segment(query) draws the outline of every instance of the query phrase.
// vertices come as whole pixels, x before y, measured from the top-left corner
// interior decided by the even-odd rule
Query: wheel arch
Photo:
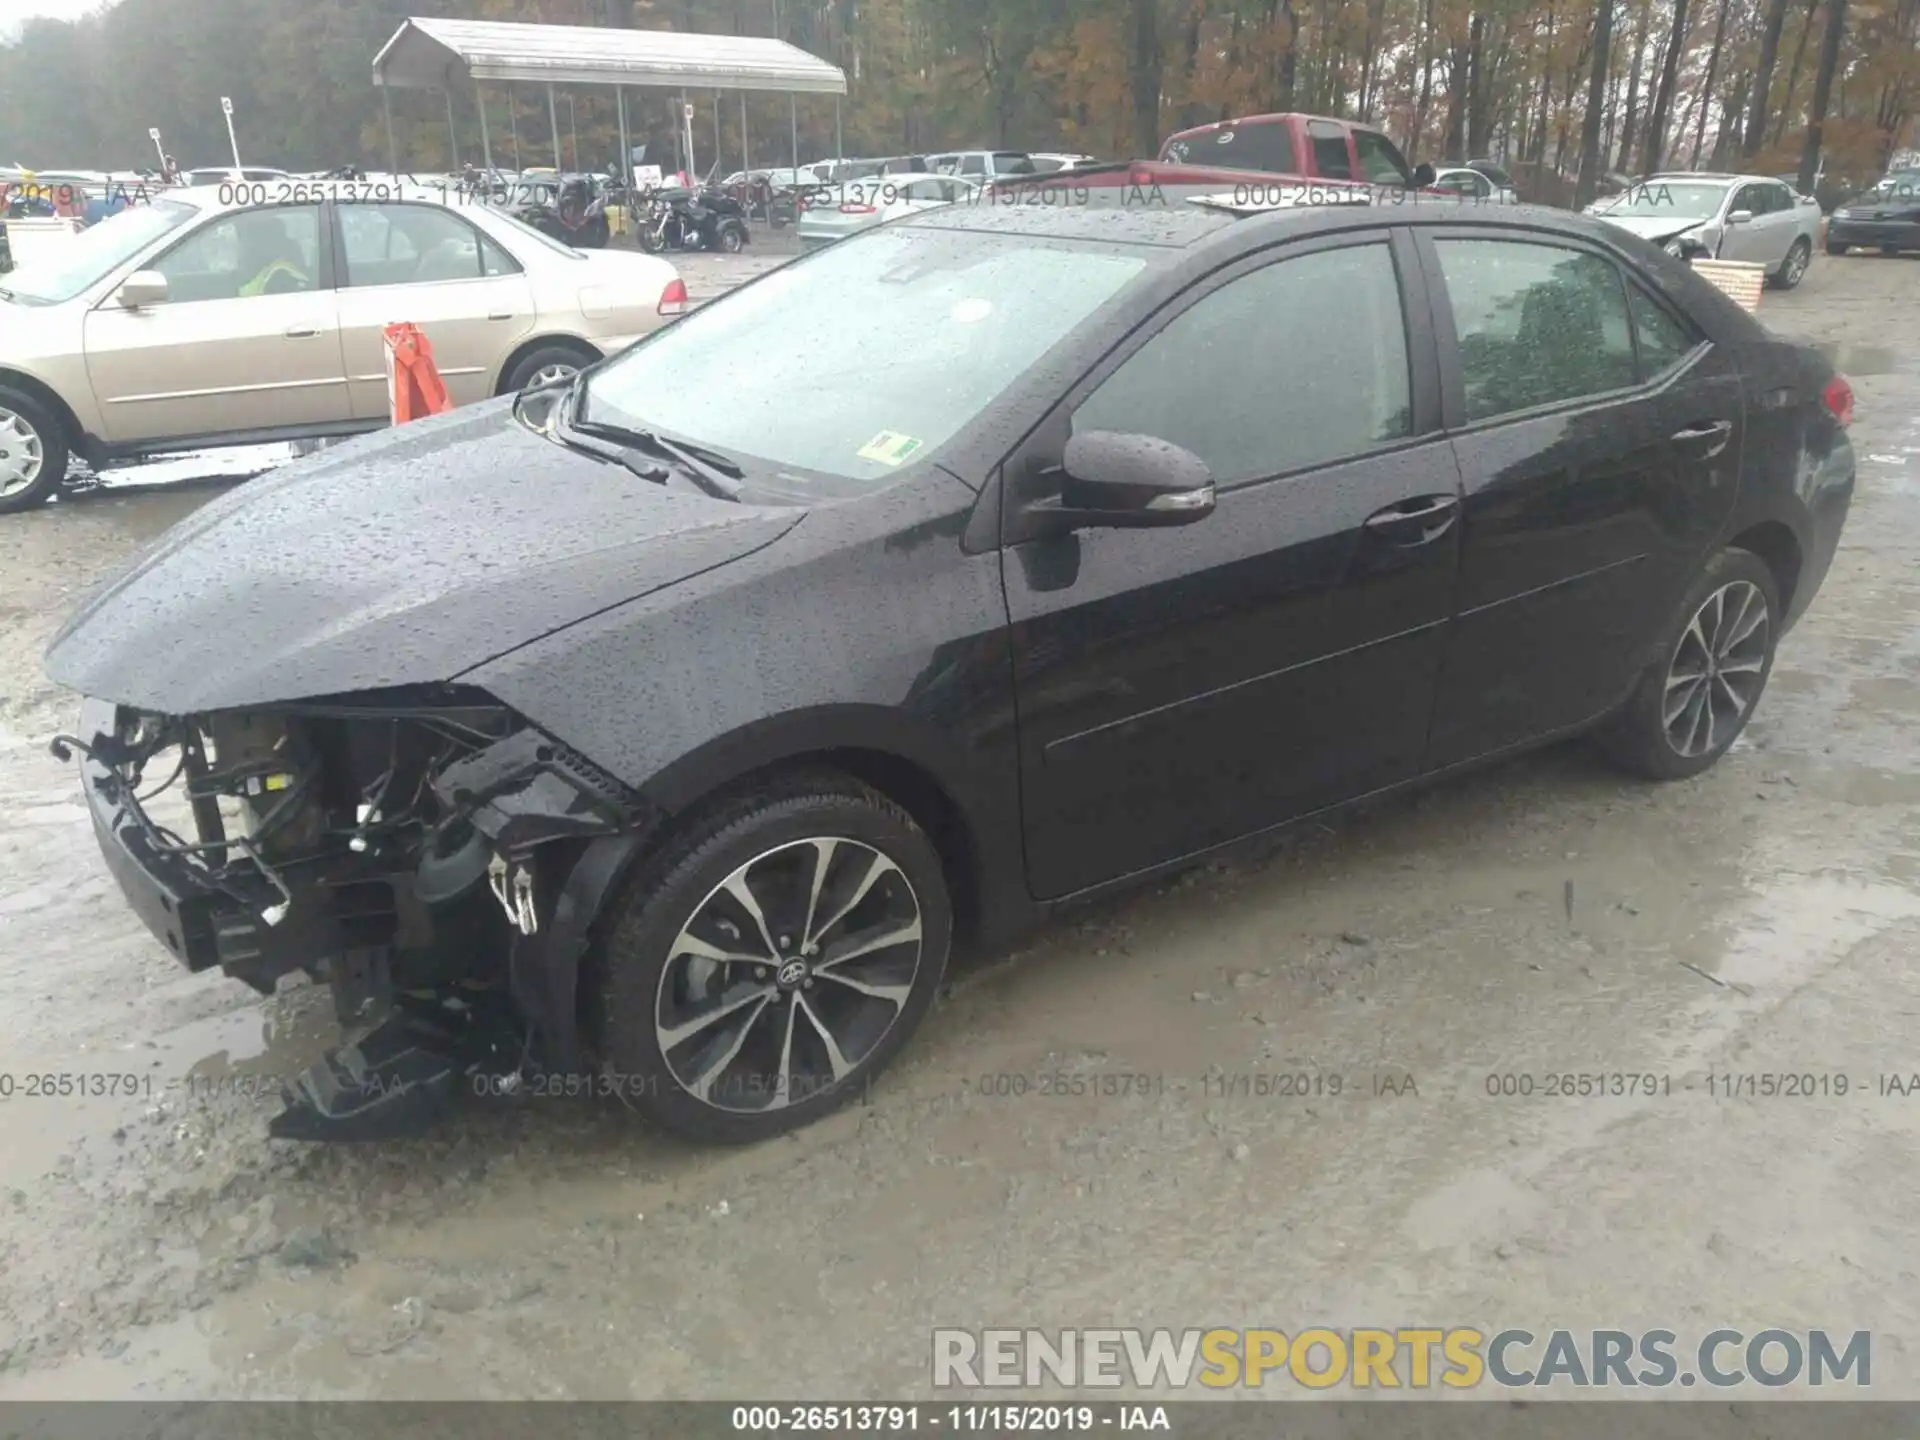
[[[539,349],[548,348],[568,349],[577,353],[589,364],[604,358],[604,353],[590,341],[579,336],[562,333],[549,333],[532,337],[518,344],[503,361],[495,378],[492,393],[496,398],[507,393],[506,386],[508,378],[522,361]]]
[[[828,769],[854,777],[902,807],[926,833],[942,859],[954,914],[956,938],[974,938],[984,931],[995,883],[988,864],[989,839],[997,826],[981,807],[962,798],[978,792],[968,779],[968,767],[950,753],[935,734],[925,734],[898,713],[877,707],[836,707],[807,714],[781,717],[710,742],[658,774],[642,790],[668,814],[668,828],[717,800],[761,785],[774,777],[812,769]]]
[[[63,436],[71,452],[84,459],[93,447],[85,430],[72,407],[49,385],[26,372],[0,364],[0,388],[13,389],[29,396],[45,406],[62,428]]]
[[[1729,547],[1748,551],[1762,560],[1773,574],[1783,615],[1790,615],[1804,564],[1804,549],[1792,528],[1778,519],[1769,519],[1750,525],[1730,538],[1727,543]]]

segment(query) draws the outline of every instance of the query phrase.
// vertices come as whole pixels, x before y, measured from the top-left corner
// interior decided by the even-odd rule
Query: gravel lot
[[[134,920],[103,870],[70,773],[44,750],[73,707],[38,668],[44,640],[84,589],[215,491],[206,482],[109,488],[0,523],[0,1044],[7,1073],[133,1072],[138,1098],[0,1100],[0,1397],[880,1397],[928,1392],[931,1325],[1451,1325],[1874,1330],[1874,1398],[1920,1397],[1920,1313],[1910,1200],[1920,1187],[1920,1099],[1879,1095],[1875,1077],[1918,1071],[1920,915],[1920,261],[1820,258],[1797,293],[1766,296],[1762,316],[1783,333],[1826,341],[1855,379],[1861,490],[1836,564],[1810,615],[1783,646],[1767,698],[1736,752],[1701,780],[1653,789],[1621,781],[1576,746],[1558,748],[1325,827],[1055,925],[1021,951],[972,963],[871,1102],[792,1138],[742,1152],[698,1153],[637,1129],[620,1114],[558,1103],[464,1116],[428,1141],[367,1148],[304,1148],[263,1138],[278,1079],[306,1065],[331,1031],[324,994],[300,987],[264,1002],[235,983],[180,972]],[[1674,1093],[1629,1099],[1490,1099],[1488,1074],[1570,1070],[1665,1074]],[[1708,1071],[1847,1074],[1847,1099],[1711,1098],[1699,1089]],[[1345,1077],[1338,1098],[1241,1095],[1207,1077],[1303,1070]],[[990,1093],[1054,1073],[1153,1076],[1133,1098]],[[726,261],[689,264],[697,294],[728,282]]]

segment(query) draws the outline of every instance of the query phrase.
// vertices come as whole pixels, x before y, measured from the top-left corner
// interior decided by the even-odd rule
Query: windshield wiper
[[[704,492],[717,498],[739,500],[742,491],[743,468],[721,453],[666,438],[648,430],[586,419],[587,390],[583,376],[577,380],[563,404],[567,427],[582,435],[607,440],[670,460]],[[643,473],[639,467],[653,464],[642,454],[633,455],[631,461],[623,454],[623,461],[638,473]]]

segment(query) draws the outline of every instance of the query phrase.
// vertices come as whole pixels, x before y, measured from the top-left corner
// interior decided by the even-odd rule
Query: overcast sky
[[[0,0],[0,37],[10,37],[17,32],[20,21],[30,16],[45,15],[63,19],[72,19],[102,6],[104,0]]]

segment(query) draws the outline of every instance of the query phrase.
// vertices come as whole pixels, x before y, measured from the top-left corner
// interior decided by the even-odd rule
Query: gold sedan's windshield
[[[0,286],[16,301],[28,304],[56,304],[72,299],[164,235],[180,227],[200,213],[195,206],[158,199],[150,203],[132,205],[65,242],[56,257],[23,266],[0,278]]]

